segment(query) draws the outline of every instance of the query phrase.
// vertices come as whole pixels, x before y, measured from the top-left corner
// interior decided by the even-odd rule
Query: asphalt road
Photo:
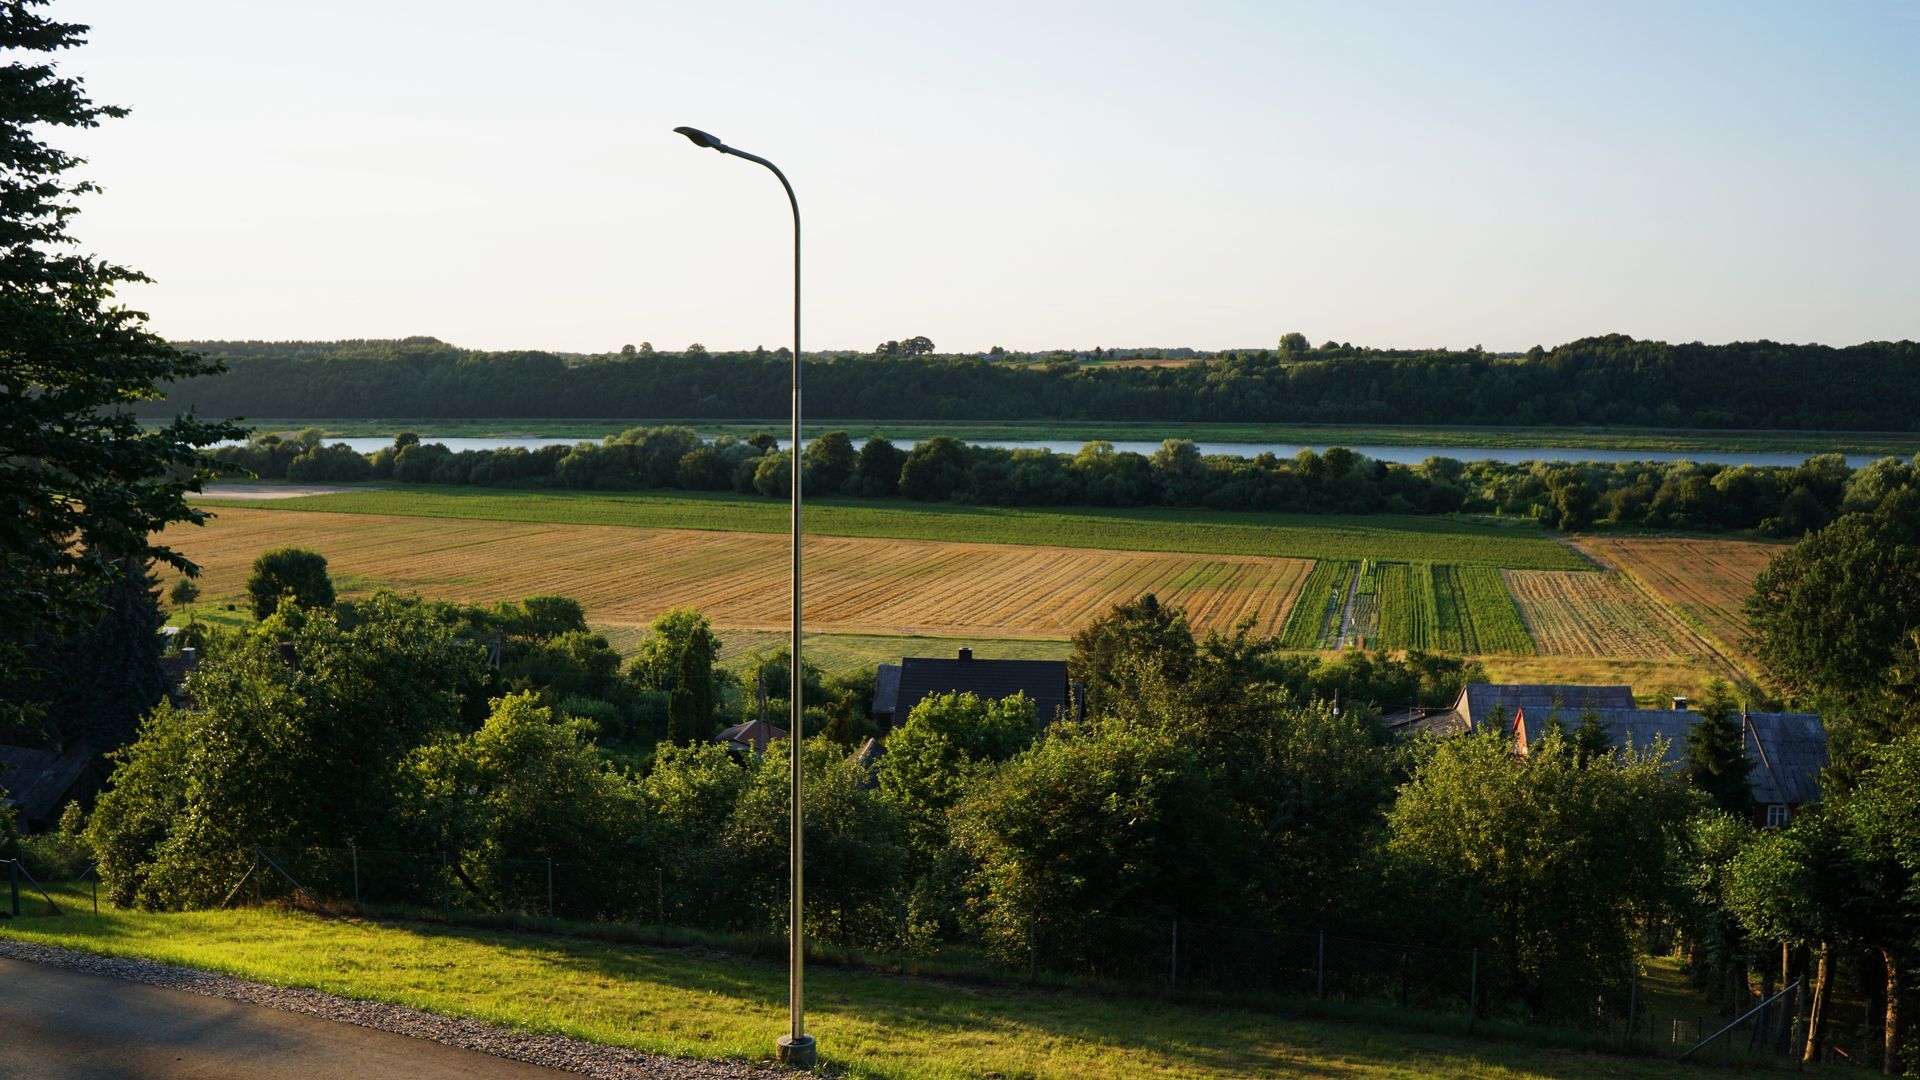
[[[381,1080],[394,1076],[408,1080],[550,1080],[570,1074],[424,1040],[272,1008],[0,958],[0,1078],[7,1080]]]

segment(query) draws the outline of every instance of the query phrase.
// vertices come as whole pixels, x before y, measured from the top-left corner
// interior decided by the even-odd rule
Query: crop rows
[[[1499,570],[1485,567],[1434,566],[1436,606],[1444,594],[1447,606],[1457,613],[1452,621],[1459,633],[1458,651],[1470,654],[1530,654],[1535,652],[1535,645]],[[1453,646],[1443,641],[1441,647],[1452,650]]]
[[[1652,538],[1580,537],[1574,543],[1604,564],[1619,568],[1704,629],[1730,651],[1737,651],[1749,627],[1741,609],[1760,571],[1782,550],[1782,545],[1747,541]]]
[[[1355,563],[1336,560],[1323,560],[1316,563],[1299,588],[1293,605],[1280,634],[1281,646],[1292,649],[1318,649],[1334,647],[1340,628],[1340,618],[1355,570]]]
[[[1489,568],[1417,563],[1385,565],[1380,571],[1377,646],[1388,648],[1417,648],[1469,654],[1531,654],[1533,645],[1498,572]]]
[[[288,512],[221,506],[210,525],[169,529],[165,541],[204,567],[202,586],[208,602],[239,600],[251,562],[264,549],[292,544],[320,551],[347,596],[384,585],[449,600],[480,603],[552,592],[577,598],[597,626],[641,626],[672,606],[698,606],[721,628],[774,629],[788,624],[788,549],[786,538],[761,534]],[[1186,610],[1197,630],[1227,629],[1251,615],[1257,634],[1278,632],[1311,565],[1303,560],[1064,548],[823,537],[809,539],[806,551],[806,619],[816,631],[1063,639],[1119,602],[1150,592]]]
[[[1542,654],[1554,655],[1648,659],[1663,659],[1717,655],[1711,646],[1624,575],[1616,572],[1505,571],[1504,578],[1528,632]]]

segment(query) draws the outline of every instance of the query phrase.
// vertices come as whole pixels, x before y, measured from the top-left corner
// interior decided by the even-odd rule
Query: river
[[[1802,453],[1727,450],[1673,451],[1530,447],[1440,447],[1381,444],[1357,444],[1346,447],[1372,459],[1414,465],[1434,455],[1464,461],[1491,460],[1506,463],[1533,461],[1566,462],[1689,461],[1738,465],[1797,466],[1811,455]],[[587,440],[551,436],[441,437],[422,432],[421,442],[439,442],[454,451],[568,445]],[[1287,458],[1304,449],[1326,449],[1297,443],[1254,443],[1198,441],[1201,454],[1251,456],[1269,452]],[[1069,455],[1079,452],[1083,443],[1069,440],[982,440],[975,444],[1011,449],[1040,448]],[[326,441],[343,443],[365,454],[392,444],[390,437],[345,437]],[[1115,450],[1151,454],[1160,444],[1152,441],[1115,440]],[[1848,465],[1858,467],[1876,460],[1879,455],[1847,454]],[[893,440],[904,449],[913,447],[914,440]]]

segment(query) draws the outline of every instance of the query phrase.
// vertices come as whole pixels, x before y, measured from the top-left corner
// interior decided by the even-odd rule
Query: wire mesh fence
[[[1500,957],[1487,951],[1381,941],[1316,931],[1290,931],[1221,923],[1098,916],[1071,920],[1032,920],[997,939],[934,940],[910,918],[907,899],[857,911],[814,906],[810,890],[810,940],[864,966],[935,971],[990,970],[1039,982],[1084,981],[1150,992],[1272,995],[1526,1024],[1526,1007]],[[626,937],[688,940],[689,935],[725,936],[724,945],[739,951],[777,953],[787,932],[784,881],[773,881],[757,892],[692,871],[498,855],[460,856],[350,847],[336,848],[263,848],[228,903],[279,903],[337,914],[433,916],[458,920],[545,919],[601,924]],[[1695,1010],[1683,1015],[1646,999],[1630,973],[1614,984],[1591,988],[1592,1011],[1580,1027],[1592,1044],[1678,1054],[1720,1031],[1730,1018]],[[1796,999],[1787,995],[1746,1016],[1695,1054],[1708,1061],[1743,1062],[1794,1052]]]

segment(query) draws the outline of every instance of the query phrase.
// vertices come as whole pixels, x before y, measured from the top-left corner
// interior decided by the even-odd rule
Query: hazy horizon
[[[1613,332],[1669,341],[1859,342],[1920,337],[1920,2],[1626,4],[1550,11],[1521,4],[1254,5],[996,4],[919,11],[869,2],[799,10],[773,4],[553,4],[537,15],[504,3],[280,5],[56,0],[54,14],[94,26],[88,46],[56,58],[100,100],[135,110],[95,131],[55,135],[107,191],[84,199],[74,230],[88,249],[156,278],[122,297],[174,340],[327,340],[431,335],[466,347],[599,353],[647,340],[660,350],[776,348],[789,340],[787,214],[777,183],[755,166],[691,147],[670,128],[692,124],[781,163],[798,189],[807,225],[806,349],[853,349],[923,333],[944,351],[1268,347],[1285,331],[1373,346],[1524,349]]]

